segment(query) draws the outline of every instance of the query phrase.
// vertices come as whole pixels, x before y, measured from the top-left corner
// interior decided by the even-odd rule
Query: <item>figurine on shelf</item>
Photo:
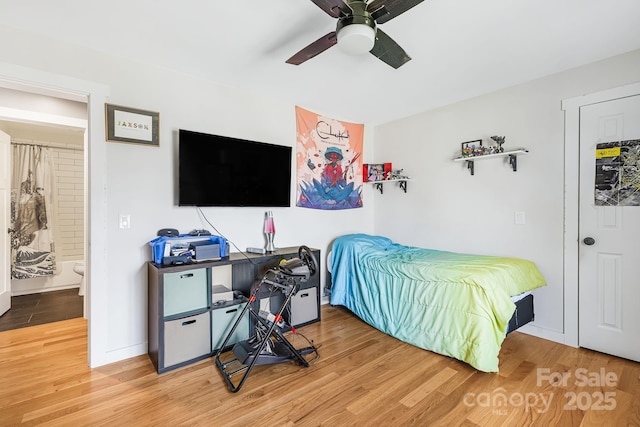
[[[482,140],[472,140],[474,141],[469,141],[461,143],[461,153],[462,157],[472,157],[479,156],[484,154],[484,148],[482,145]]]
[[[504,152],[504,148],[501,146],[504,144],[505,140],[505,136],[491,136],[491,139],[496,142],[496,143],[498,146],[496,150],[496,153],[500,153]]]
[[[388,180],[403,180],[410,179],[408,176],[403,174],[403,169],[398,169],[390,172],[389,175]]]

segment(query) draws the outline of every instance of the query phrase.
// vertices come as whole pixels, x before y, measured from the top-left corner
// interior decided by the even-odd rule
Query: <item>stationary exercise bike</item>
[[[282,316],[284,310],[288,307],[292,297],[297,293],[300,287],[300,283],[308,281],[317,271],[317,262],[311,250],[306,246],[300,246],[298,250],[298,257],[284,261],[279,265],[267,271],[258,285],[253,289],[246,305],[215,355],[215,363],[220,370],[231,392],[236,392],[240,390],[255,365],[262,365],[280,363],[291,361],[305,367],[309,367],[309,361],[305,356],[313,354],[318,357],[317,347],[309,340],[309,346],[302,348],[295,348],[283,334],[289,330],[295,333],[295,329],[286,324]],[[284,300],[277,313],[256,309],[257,295],[260,291],[274,293],[278,292],[284,294]],[[238,342],[232,347],[231,356],[225,351],[231,338],[247,312],[255,325],[254,333],[249,339]],[[232,377],[242,375],[236,382],[232,381]],[[221,360],[224,352],[225,360]]]

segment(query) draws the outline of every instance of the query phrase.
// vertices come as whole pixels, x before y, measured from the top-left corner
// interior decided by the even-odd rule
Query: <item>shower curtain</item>
[[[53,162],[50,148],[33,145],[15,144],[13,148],[13,164],[11,202],[11,271],[13,279],[24,279],[52,275],[56,273],[57,258],[55,252],[54,236],[56,216],[54,210],[53,198],[54,192]]]

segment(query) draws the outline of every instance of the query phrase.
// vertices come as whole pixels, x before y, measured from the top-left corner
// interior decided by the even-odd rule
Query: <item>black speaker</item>
[[[160,236],[175,237],[179,235],[179,231],[177,229],[169,228],[166,228],[158,230],[157,235]]]

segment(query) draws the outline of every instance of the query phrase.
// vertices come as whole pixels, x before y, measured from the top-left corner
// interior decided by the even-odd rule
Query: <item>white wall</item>
[[[564,223],[564,115],[560,105],[562,99],[640,81],[640,50],[528,83],[375,127],[375,162],[391,161],[397,167],[403,168],[414,180],[408,183],[408,192],[385,190],[384,194],[375,196],[374,221],[376,233],[388,236],[401,243],[432,248],[472,253],[520,257],[535,261],[547,280],[548,286],[535,292],[536,304],[535,326],[526,330],[548,338],[564,341],[563,227]],[[492,135],[506,135],[505,150],[525,147],[531,151],[528,155],[518,157],[518,172],[513,172],[505,158],[476,161],[474,177],[467,171],[465,163],[452,161],[459,153],[461,142],[483,138],[486,146]],[[514,212],[525,212],[525,225],[514,225]],[[575,224],[578,218],[566,218],[567,223]]]
[[[57,195],[56,199],[61,250],[63,261],[84,260],[84,156],[83,149],[55,148],[51,148],[54,159]]]
[[[146,262],[151,258],[148,243],[160,228],[173,227],[183,231],[211,227],[200,219],[195,209],[176,207],[175,175],[177,166],[177,130],[182,128],[291,146],[295,144],[295,116],[294,105],[166,70],[119,59],[0,26],[0,38],[15,41],[4,48],[0,74],[15,79],[25,66],[24,80],[35,79],[40,87],[50,78],[56,88],[77,91],[95,85],[102,92],[97,96],[89,94],[90,101],[99,105],[90,105],[90,126],[89,173],[91,189],[91,232],[89,250],[91,254],[89,296],[91,300],[90,327],[92,342],[98,343],[91,354],[93,366],[115,361],[147,352]],[[347,211],[318,211],[294,207],[273,209],[277,229],[276,246],[296,246],[302,244],[321,249],[324,256],[331,241],[340,234],[357,231],[372,232],[373,226],[371,187],[365,189],[363,208]],[[104,111],[100,104],[103,93],[109,94],[101,101],[160,112],[160,147],[152,147],[133,144],[108,143],[104,141]],[[217,228],[240,248],[263,245],[262,226],[264,208],[205,208],[204,213]],[[132,228],[124,230],[118,227],[118,214],[130,214]],[[365,127],[365,151],[368,146],[369,133]],[[329,115],[331,111],[317,111]]]

